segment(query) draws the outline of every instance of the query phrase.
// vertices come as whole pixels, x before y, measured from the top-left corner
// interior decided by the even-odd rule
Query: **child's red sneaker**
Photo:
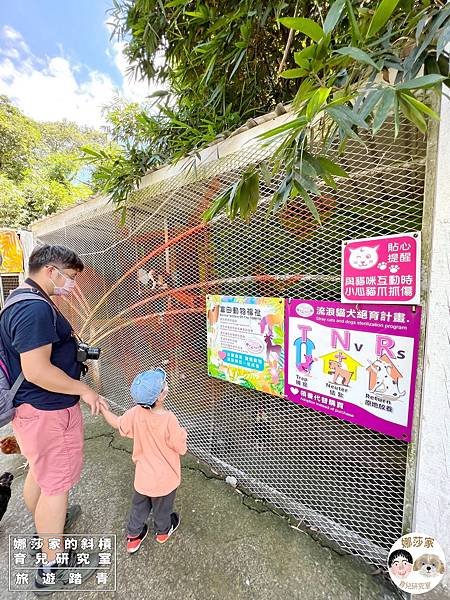
[[[158,543],[165,543],[176,530],[179,527],[180,523],[180,518],[178,514],[179,513],[174,512],[172,513],[171,514],[171,523],[172,523],[171,527],[167,533],[162,533],[156,534],[156,538],[155,538]]]
[[[146,523],[143,529],[138,536],[127,536],[127,552],[130,554],[137,552],[139,549],[148,532],[148,527]]]

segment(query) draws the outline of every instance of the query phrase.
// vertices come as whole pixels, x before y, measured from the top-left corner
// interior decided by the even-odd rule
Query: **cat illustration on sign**
[[[349,248],[350,254],[349,263],[352,268],[360,270],[364,270],[372,268],[378,263],[378,250],[379,246],[378,245],[374,247],[368,246],[362,246],[355,248]]]
[[[315,361],[317,361],[318,360],[311,355],[306,355],[305,354],[304,359],[301,363],[297,365],[297,369],[302,372],[308,375],[310,375],[312,366]]]
[[[387,400],[398,400],[406,395],[406,391],[400,391],[399,381],[403,376],[389,357],[385,353],[370,363],[366,370],[369,372],[369,390],[373,393]]]
[[[318,359],[313,357],[313,352],[315,349],[315,344],[308,336],[303,326],[299,326],[302,336],[296,339],[293,344],[296,350],[296,368],[303,374],[310,375],[313,364]]]

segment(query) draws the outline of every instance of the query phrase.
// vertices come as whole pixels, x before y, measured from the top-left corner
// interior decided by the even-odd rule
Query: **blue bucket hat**
[[[144,371],[136,376],[131,386],[130,393],[135,403],[141,405],[151,407],[153,406],[163,390],[165,386],[167,377],[165,371],[160,368],[154,370]]]

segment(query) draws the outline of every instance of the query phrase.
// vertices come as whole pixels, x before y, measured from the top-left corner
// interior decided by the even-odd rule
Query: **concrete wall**
[[[413,523],[413,530],[436,537],[443,548],[447,561],[447,571],[443,581],[445,587],[450,588],[450,324],[450,118],[450,101],[442,96],[441,116],[436,169],[436,188],[429,284],[429,297],[424,364],[421,422],[420,426],[417,469],[415,507]]]

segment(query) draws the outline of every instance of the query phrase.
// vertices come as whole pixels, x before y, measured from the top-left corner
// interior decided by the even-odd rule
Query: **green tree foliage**
[[[0,97],[0,172],[13,181],[19,181],[24,175],[32,157],[33,151],[40,138],[39,128],[33,122],[28,119],[4,97]]]
[[[110,13],[116,36],[126,41],[125,51],[132,66],[132,72],[137,78],[153,79],[168,90],[157,93],[142,106],[117,101],[107,110],[108,132],[115,144],[110,148],[85,148],[88,161],[94,164],[96,189],[106,192],[121,207],[140,179],[148,170],[176,160],[209,144],[219,135],[226,135],[246,119],[265,113],[279,103],[291,100],[296,90],[296,83],[276,75],[281,66],[294,67],[296,63],[289,52],[283,61],[284,49],[289,42],[290,32],[276,21],[291,6],[292,10],[307,11],[319,17],[320,11],[311,0],[288,1],[274,0],[228,0],[201,2],[149,0],[117,0]]]
[[[342,152],[349,137],[361,141],[358,132],[365,129],[376,133],[390,114],[394,115],[395,131],[397,135],[403,115],[424,133],[429,118],[436,118],[427,98],[427,89],[437,89],[449,76],[449,62],[446,47],[450,37],[450,6],[440,0],[338,0],[321,2],[305,0],[113,0],[112,18],[117,36],[126,41],[126,51],[135,75],[163,82],[168,90],[153,101],[151,107],[113,107],[110,120],[113,136],[120,147],[103,153],[89,151],[90,160],[98,166],[97,185],[122,207],[142,176],[149,168],[171,161],[205,146],[217,136],[249,118],[273,109],[278,102],[292,102],[295,117],[292,122],[271,133],[280,143],[273,168],[286,171],[286,176],[271,203],[272,210],[279,210],[292,197],[301,196],[318,219],[313,199],[318,192],[317,180],[321,179],[328,185],[335,186],[335,178],[346,175],[329,157],[329,146],[338,140]],[[225,210],[230,217],[249,218],[258,205],[260,169],[255,166],[244,173],[242,180],[216,198],[206,216],[210,218]],[[313,147],[313,124],[322,131],[320,144]]]
[[[92,192],[90,181],[90,173],[84,173],[80,160],[80,147],[87,143],[99,145],[105,143],[105,135],[69,122],[39,123],[26,117],[3,95],[0,99],[0,226],[13,227],[25,227],[38,218],[51,214],[80,200],[86,199]]]
[[[25,195],[16,183],[4,175],[0,174],[0,226],[5,227],[11,227],[15,228],[26,224],[27,219],[26,200]]]

